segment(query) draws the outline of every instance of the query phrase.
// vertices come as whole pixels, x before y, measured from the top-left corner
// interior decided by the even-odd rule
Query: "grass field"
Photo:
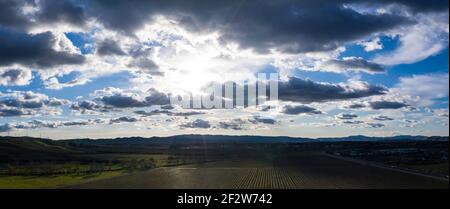
[[[79,174],[61,175],[39,176],[0,176],[0,188],[5,189],[27,189],[56,188],[64,186],[73,185],[83,183],[115,177],[125,174],[123,171],[111,171],[109,172],[102,172],[91,174]]]
[[[449,163],[439,163],[439,164],[421,165],[401,165],[401,167],[409,168],[412,169],[425,172],[428,173],[444,173],[448,174],[449,172]]]
[[[285,189],[358,188],[448,188],[448,161],[444,161],[448,155],[448,141],[343,142],[322,142],[282,143],[278,137],[274,143],[263,137],[238,137],[230,138],[218,136],[210,137],[206,140],[204,136],[185,136],[160,140],[140,138],[93,140],[86,139],[62,141],[30,138],[0,138],[0,189],[19,188],[165,188],[216,189],[222,188],[237,189],[262,189],[266,188]],[[421,165],[413,170],[433,171],[439,172],[439,176],[427,171],[422,177],[413,171],[408,173],[389,166],[391,162],[404,163],[409,166]],[[345,156],[350,153],[358,153],[364,156],[369,156],[376,162],[386,163],[386,167],[357,162],[352,158],[340,158],[335,156]],[[397,152],[405,149],[417,151],[409,153]],[[390,155],[383,155],[385,150],[389,150]],[[288,142],[293,139],[280,139]],[[432,179],[427,174],[434,175]]]
[[[107,163],[81,163],[77,162],[69,163],[36,163],[21,165],[15,165],[9,166],[14,168],[14,175],[8,175],[8,169],[4,168],[0,169],[0,189],[26,189],[49,188],[55,188],[84,183],[110,178],[158,167],[183,165],[188,163],[199,162],[194,159],[183,158],[166,154],[78,154],[73,156],[77,159],[94,159],[101,162],[109,162]],[[151,167],[148,166],[150,161]]]
[[[193,189],[307,189],[370,188],[448,188],[448,181],[441,181],[425,177],[372,167],[337,159],[318,153],[306,153],[293,156],[288,156],[277,158],[272,161],[253,159],[234,161],[225,161],[170,167],[164,167],[113,178],[72,186],[67,188],[125,188],[180,189],[184,188]]]

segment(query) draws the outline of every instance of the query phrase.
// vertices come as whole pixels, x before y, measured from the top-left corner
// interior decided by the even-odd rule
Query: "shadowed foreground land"
[[[369,166],[334,158],[320,153],[306,152],[295,156],[276,158],[272,160],[259,160],[251,159],[231,161],[222,161],[172,167],[164,167],[103,180],[72,186],[67,188],[106,188],[173,189],[260,189],[305,189],[370,188],[438,188],[449,189],[448,181],[441,180]]]
[[[6,189],[37,188],[172,188],[231,188],[243,189],[266,188],[293,189],[338,188],[448,188],[448,137],[425,137],[403,136],[384,138],[357,136],[332,139],[317,139],[252,136],[224,136],[183,135],[163,138],[141,138],[137,137],[93,140],[87,139],[79,139],[55,141],[46,139],[19,137],[0,137],[0,188]],[[415,175],[420,172],[423,176]]]

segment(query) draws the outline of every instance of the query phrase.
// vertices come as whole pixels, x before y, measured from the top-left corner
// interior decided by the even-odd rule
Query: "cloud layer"
[[[74,132],[85,127],[101,127],[105,130],[142,133],[150,130],[162,135],[202,131],[206,132],[223,131],[251,134],[291,135],[314,134],[352,134],[387,135],[396,133],[433,134],[448,133],[448,58],[442,58],[448,51],[448,0],[417,1],[403,0],[301,0],[253,1],[231,0],[132,0],[128,1],[114,0],[0,0],[0,125],[0,132],[45,128],[49,129],[64,128]],[[185,94],[206,95],[205,89],[213,83],[238,82],[255,83],[260,72],[279,73],[278,100],[247,108],[182,110],[178,105],[171,106],[169,96]],[[421,124],[421,129],[406,129],[416,124]]]

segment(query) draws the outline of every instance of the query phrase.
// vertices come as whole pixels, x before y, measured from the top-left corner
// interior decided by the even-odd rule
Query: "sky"
[[[106,138],[128,136],[167,136],[183,134],[213,134],[312,137],[335,137],[355,135],[380,136],[407,135],[449,136],[449,124],[449,9],[447,0],[412,1],[400,0],[289,0],[266,1],[232,0],[141,0],[0,0],[0,136],[31,136],[58,139],[81,138]],[[228,109],[186,108],[170,103],[170,96],[192,94],[204,95],[209,86],[229,82],[255,82],[258,73],[279,73],[278,99],[253,106]]]

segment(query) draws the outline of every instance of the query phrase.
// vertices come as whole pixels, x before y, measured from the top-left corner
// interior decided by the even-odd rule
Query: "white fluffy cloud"
[[[32,74],[30,70],[28,70],[17,68],[0,68],[0,85],[7,86],[22,86],[27,85],[31,82],[32,78]]]
[[[394,51],[377,56],[374,60],[375,62],[387,65],[408,64],[417,62],[437,54],[449,46],[449,31],[448,12],[443,12],[445,13],[421,15],[417,15],[417,19],[418,23],[411,26],[405,27],[398,31],[392,33],[393,36],[398,36],[401,45],[396,49]]]
[[[24,92],[20,91],[16,91],[12,92],[8,92],[4,93],[0,92],[0,116],[5,117],[35,116],[39,114],[44,115],[49,115],[60,114],[61,112],[60,106],[65,105],[69,103],[69,101],[55,98],[51,98],[46,95],[29,91]]]
[[[383,45],[379,37],[377,37],[373,39],[368,41],[363,41],[359,43],[362,47],[363,46],[365,51],[369,52],[383,49]]]
[[[394,89],[392,89],[393,94],[409,96],[410,102],[420,106],[428,106],[433,104],[436,102],[433,100],[448,97],[449,93],[449,77],[448,73],[444,74],[436,74],[414,75],[411,77],[404,77],[400,78],[400,81]]]
[[[277,71],[281,74],[280,100],[289,101],[288,106],[278,104],[271,110],[242,110],[250,114],[277,112],[281,117],[308,119],[303,124],[324,123],[335,120],[333,111],[353,105],[352,112],[336,116],[348,124],[382,128],[389,119],[381,116],[407,112],[414,106],[425,107],[436,103],[435,99],[448,96],[448,74],[431,74],[400,78],[399,85],[389,88],[365,81],[366,75],[353,79],[348,77],[361,73],[385,73],[385,66],[416,62],[438,53],[448,47],[448,8],[439,8],[436,4],[400,1],[366,2],[355,5],[334,1],[326,8],[314,1],[249,2],[229,1],[208,2],[200,9],[189,1],[178,4],[155,1],[105,5],[98,1],[0,1],[0,47],[7,46],[3,51],[8,53],[17,48],[17,56],[10,58],[0,55],[0,85],[10,87],[28,85],[36,74],[42,79],[45,91],[59,90],[69,87],[95,82],[95,78],[120,72],[127,71],[129,85],[95,91],[87,100],[75,102],[71,105],[72,112],[81,117],[88,112],[100,112],[105,115],[121,113],[129,114],[145,108],[152,109],[141,112],[152,116],[154,106],[168,104],[167,94],[189,91],[195,93],[212,82],[254,80],[256,72]],[[70,102],[31,92],[12,92],[0,93],[0,116],[32,117],[62,112],[61,106]],[[207,114],[214,114],[215,120],[208,118],[182,121],[185,127],[201,127],[209,130],[218,127],[225,129],[246,129],[240,120],[230,120],[241,113],[212,110]],[[277,118],[252,117],[243,120],[254,125],[258,123],[275,126],[287,122]],[[370,57],[376,50],[377,56],[370,60],[359,54],[355,55],[345,49],[356,44],[362,46]],[[330,76],[322,81],[320,76],[309,79],[309,74],[302,71],[317,71],[339,73],[337,80]],[[399,46],[393,50],[379,38],[389,36],[399,41]],[[143,122],[129,115],[110,121],[111,123],[128,122]],[[67,125],[35,122],[30,127],[58,127]],[[234,21],[228,21],[229,11],[233,11],[236,6],[241,7]],[[72,43],[67,34],[74,32],[83,37],[82,41],[76,40]],[[381,115],[370,121],[365,121],[367,111]],[[12,5],[17,5],[24,11],[16,14]],[[262,12],[254,10],[255,6],[263,8]],[[12,127],[4,125],[0,129],[8,130]],[[15,44],[5,44],[11,40],[16,40]],[[119,12],[127,17],[116,16]],[[168,118],[176,113],[167,113]]]
[[[318,70],[323,71],[328,71],[340,73],[345,72],[353,71],[357,72],[361,71],[372,74],[377,73],[381,73],[385,72],[385,70],[383,66],[373,62],[371,62],[359,57],[344,57],[342,60],[334,59],[327,60],[322,62],[318,62],[318,63],[315,68]]]

